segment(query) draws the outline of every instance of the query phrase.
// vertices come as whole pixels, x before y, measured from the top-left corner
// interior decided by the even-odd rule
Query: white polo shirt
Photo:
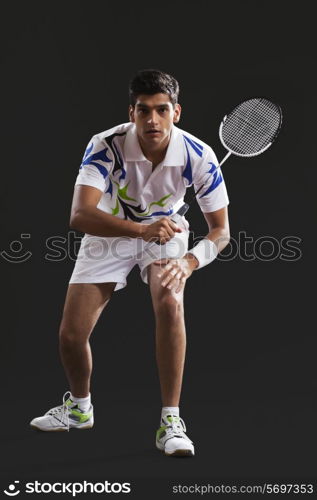
[[[177,212],[184,201],[184,196],[188,187],[194,185],[195,192],[203,183],[207,183],[196,197],[202,212],[212,212],[227,206],[229,202],[224,180],[220,169],[216,169],[218,162],[213,150],[206,144],[187,132],[173,126],[170,140],[164,160],[152,171],[152,163],[143,155],[137,136],[135,124],[128,122],[93,136],[86,149],[75,185],[87,185],[95,187],[103,193],[98,208],[115,216],[139,222],[148,221],[155,217],[171,215]]]

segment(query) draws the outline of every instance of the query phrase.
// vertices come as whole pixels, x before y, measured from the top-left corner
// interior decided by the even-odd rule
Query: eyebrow
[[[158,108],[165,107],[169,107],[169,103],[161,103],[163,104],[159,104],[152,107],[152,108]],[[148,109],[151,108],[151,107],[145,104],[141,103],[137,103],[136,106],[140,108],[140,107]]]

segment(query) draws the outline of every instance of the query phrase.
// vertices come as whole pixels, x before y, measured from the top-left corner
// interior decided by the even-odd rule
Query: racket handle
[[[177,223],[181,221],[183,216],[187,212],[189,208],[189,204],[185,203],[184,203],[177,212],[170,217],[173,222],[177,224]],[[162,244],[158,241],[154,242],[158,245],[160,245]]]
[[[171,216],[171,221],[172,219],[175,223],[174,217],[178,216],[177,219],[178,222],[182,216],[186,214],[189,208],[189,204],[185,203],[179,208],[179,209],[176,214],[175,214]]]

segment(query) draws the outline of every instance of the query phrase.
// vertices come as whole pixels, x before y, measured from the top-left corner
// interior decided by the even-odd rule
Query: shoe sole
[[[172,456],[189,457],[193,457],[194,455],[194,453],[190,450],[186,450],[179,449],[181,450],[176,450],[172,453],[167,453],[163,451],[166,456]]]
[[[172,453],[168,453],[163,449],[165,448],[160,448],[158,444],[156,444],[156,448],[167,456],[171,456],[188,457],[193,457],[194,455],[194,454],[191,450],[187,449],[180,449],[176,450]]]
[[[68,430],[67,428],[46,429],[41,428],[31,424],[30,425],[34,430],[44,432],[67,432]],[[76,427],[70,427],[69,430],[71,429],[76,429],[81,430],[90,429],[94,426],[92,425],[86,425],[88,426]]]

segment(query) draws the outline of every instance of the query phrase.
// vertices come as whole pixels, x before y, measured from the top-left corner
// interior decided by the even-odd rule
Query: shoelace
[[[71,394],[68,390],[63,396],[63,404],[59,406],[53,408],[47,412],[47,414],[52,416],[63,423],[67,428],[68,433],[69,431],[69,408],[67,404],[66,404]]]
[[[178,417],[177,416],[177,420],[173,418],[172,417],[172,421],[169,424],[166,429],[166,433],[168,434],[179,435],[187,439],[189,438],[185,435],[186,429],[186,427],[184,422],[182,418]]]

